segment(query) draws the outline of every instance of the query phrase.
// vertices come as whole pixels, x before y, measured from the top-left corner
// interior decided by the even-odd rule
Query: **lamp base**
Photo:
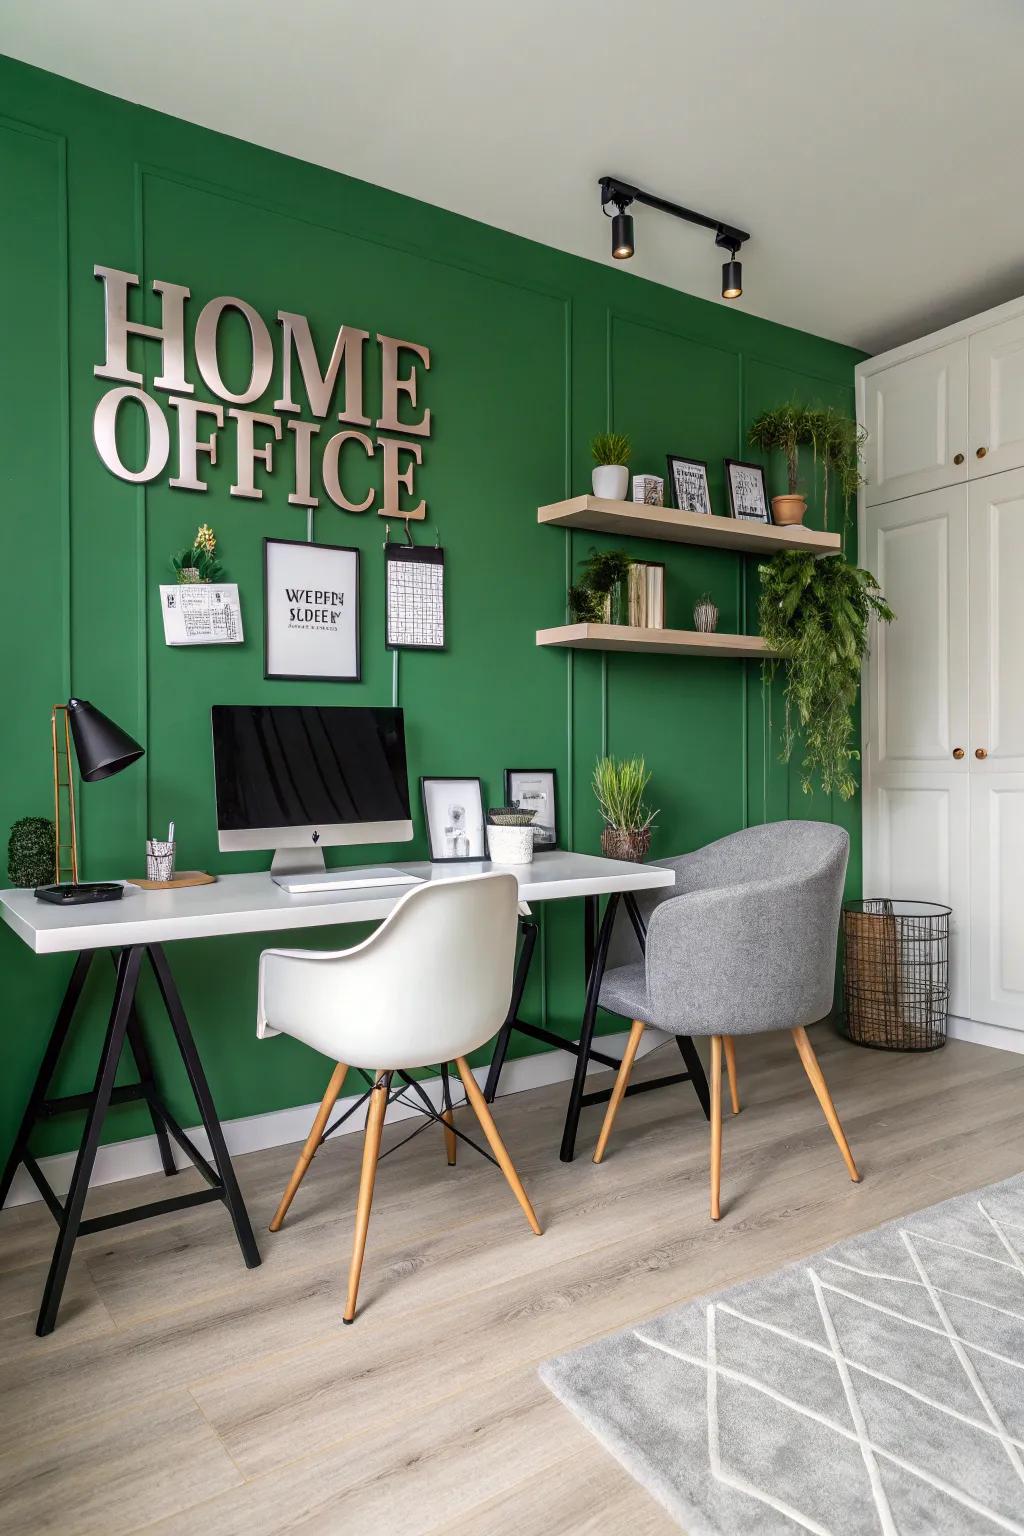
[[[36,888],[34,894],[36,898],[60,906],[66,906],[120,900],[123,896],[123,885],[115,882],[83,882],[48,885]]]

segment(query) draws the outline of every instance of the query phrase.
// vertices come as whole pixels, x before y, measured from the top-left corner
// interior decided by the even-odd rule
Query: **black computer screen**
[[[219,706],[211,707],[218,825],[223,832],[264,828],[407,820],[410,814],[403,711],[395,708],[288,706]]]

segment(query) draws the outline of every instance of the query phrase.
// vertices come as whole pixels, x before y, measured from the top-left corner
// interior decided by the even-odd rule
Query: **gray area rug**
[[[656,1496],[691,1536],[790,1536],[801,1530],[825,1536],[990,1536],[995,1531],[1024,1532],[1024,1175],[918,1212],[846,1241],[776,1273],[679,1307],[654,1320],[543,1364],[541,1378],[641,1483]]]

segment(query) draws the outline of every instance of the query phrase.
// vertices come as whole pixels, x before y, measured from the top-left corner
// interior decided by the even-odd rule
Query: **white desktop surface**
[[[36,899],[31,889],[0,890],[0,907],[4,921],[36,953],[46,954],[234,934],[278,931],[383,919],[412,886],[289,895],[273,883],[268,872],[222,875],[212,884],[158,892],[128,887],[121,901],[61,908]],[[674,885],[673,870],[559,850],[539,853],[531,865],[501,867],[484,860],[435,864],[413,863],[394,865],[425,880],[437,881],[499,869],[517,876],[521,901],[530,902],[662,888]]]

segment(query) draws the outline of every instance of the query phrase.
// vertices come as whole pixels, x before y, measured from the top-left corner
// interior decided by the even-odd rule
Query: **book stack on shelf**
[[[635,561],[631,564],[628,577],[628,624],[632,627],[655,629],[664,629],[664,564],[657,562]]]

